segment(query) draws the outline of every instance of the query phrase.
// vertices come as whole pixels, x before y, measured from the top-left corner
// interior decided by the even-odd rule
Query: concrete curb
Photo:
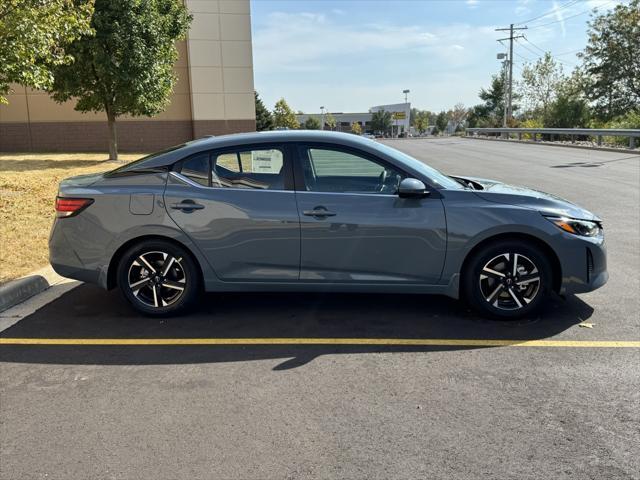
[[[49,266],[17,279],[0,286],[0,313],[42,292],[55,285],[69,281],[54,272],[51,266]]]
[[[621,153],[625,153],[633,155],[640,155],[640,149],[629,150],[605,147],[593,147],[581,145],[564,144],[540,141],[521,140],[496,138],[486,138],[478,136],[461,136],[458,138],[462,138],[472,140],[495,141],[500,142],[517,143],[531,145],[537,145],[557,147],[573,148],[594,151],[599,151]]]

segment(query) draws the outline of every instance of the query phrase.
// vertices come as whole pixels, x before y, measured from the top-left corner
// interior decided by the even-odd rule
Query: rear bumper
[[[55,272],[64,277],[99,285],[106,289],[106,275],[102,274],[104,269],[100,266],[100,261],[93,263],[87,263],[81,259],[76,250],[72,241],[70,241],[66,233],[67,229],[65,225],[70,225],[77,219],[73,218],[69,218],[60,220],[56,219],[53,225],[49,240],[49,261]],[[69,232],[73,235],[73,228]]]

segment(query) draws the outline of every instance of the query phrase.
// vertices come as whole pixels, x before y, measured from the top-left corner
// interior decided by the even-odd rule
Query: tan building
[[[118,142],[120,151],[153,151],[203,136],[255,130],[255,115],[250,10],[250,0],[184,0],[194,18],[187,40],[179,43],[179,59],[174,69],[179,79],[171,103],[164,112],[154,117],[119,117],[118,122]],[[14,85],[14,92],[8,96],[9,104],[0,106],[0,151],[108,151],[108,134],[105,113],[84,114],[74,110],[74,103],[56,104],[46,93]]]

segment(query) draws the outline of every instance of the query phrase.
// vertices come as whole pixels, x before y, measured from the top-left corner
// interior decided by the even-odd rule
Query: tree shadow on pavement
[[[552,296],[537,316],[513,322],[494,321],[481,318],[466,308],[463,303],[444,297],[419,295],[271,293],[232,293],[204,295],[197,310],[186,316],[156,319],[138,316],[116,291],[106,292],[94,286],[81,285],[1,333],[4,338],[107,338],[146,339],[183,338],[312,338],[530,340],[551,337],[590,317],[594,309],[577,297],[561,298]],[[320,355],[352,353],[401,352],[426,352],[489,347],[351,345],[239,345],[132,345],[102,346],[80,345],[0,345],[0,361],[30,363],[128,365],[175,364],[230,362],[281,358],[286,360],[273,370],[284,370],[304,365]]]

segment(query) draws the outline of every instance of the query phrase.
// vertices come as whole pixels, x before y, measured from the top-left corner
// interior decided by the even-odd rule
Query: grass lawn
[[[54,203],[60,180],[77,175],[112,170],[123,162],[127,162],[140,158],[143,154],[120,154],[120,163],[105,161],[105,154],[95,153],[79,153],[69,154],[51,153],[29,154],[0,153],[0,284],[12,279],[19,277],[48,264],[48,238],[54,217]]]

